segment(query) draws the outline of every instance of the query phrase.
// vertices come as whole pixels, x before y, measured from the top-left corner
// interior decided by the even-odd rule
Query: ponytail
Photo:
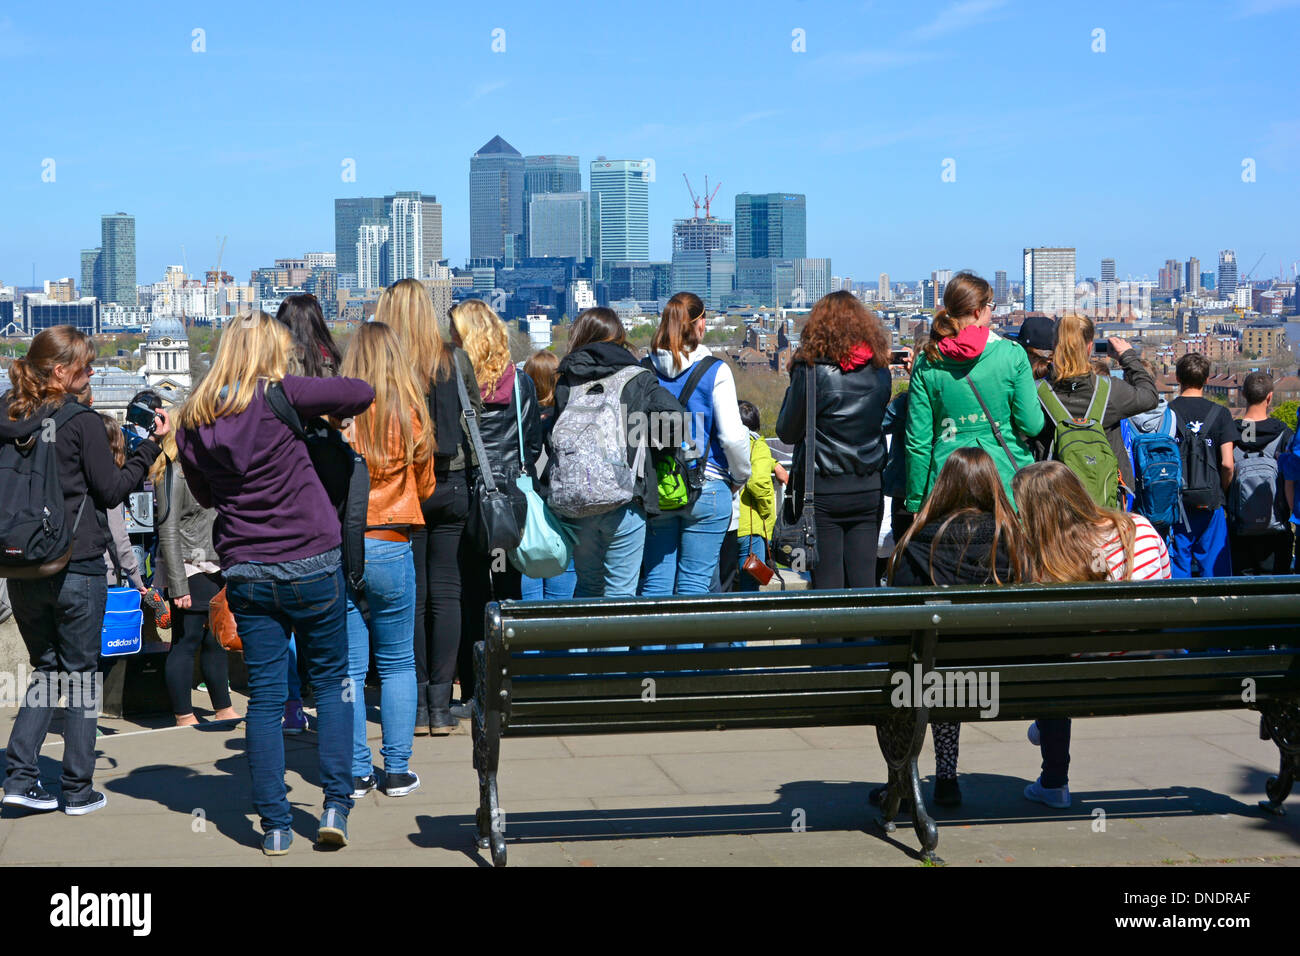
[[[944,339],[955,337],[959,332],[961,327],[945,308],[940,308],[936,313],[930,329],[929,337],[922,349],[929,362],[934,363],[940,361],[939,343]]]
[[[702,300],[692,292],[679,292],[671,297],[663,310],[660,324],[651,342],[652,350],[669,352],[678,366],[684,365],[686,359],[701,342],[694,325],[705,310]]]

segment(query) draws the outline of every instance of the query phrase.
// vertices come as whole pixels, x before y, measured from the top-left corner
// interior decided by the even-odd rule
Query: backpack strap
[[[685,407],[689,399],[697,388],[704,375],[716,364],[720,361],[715,356],[709,356],[697,363],[684,383],[682,391],[678,397],[679,402]]]
[[[1099,426],[1104,428],[1104,419],[1109,400],[1111,388],[1111,381],[1109,376],[1098,376],[1094,388],[1093,394],[1085,415],[1087,420],[1096,422]]]
[[[270,382],[266,386],[264,395],[268,405],[276,417],[289,428],[294,435],[301,440],[305,441],[307,437],[298,412],[291,404],[283,390],[281,383],[277,382]]]
[[[1048,415],[1055,424],[1059,425],[1071,422],[1072,417],[1052,388],[1048,380],[1044,379],[1039,382],[1037,391],[1040,401]]]
[[[1177,440],[1177,418],[1175,413],[1172,408],[1167,405],[1161,421],[1160,431],[1172,439]]]

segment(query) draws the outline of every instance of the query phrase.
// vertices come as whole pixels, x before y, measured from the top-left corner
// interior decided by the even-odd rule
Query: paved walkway
[[[918,865],[915,836],[906,823],[890,837],[876,829],[866,792],[886,775],[870,728],[798,729],[505,740],[499,779],[511,865]],[[1300,794],[1282,819],[1267,816],[1255,806],[1277,757],[1273,744],[1258,739],[1256,718],[1243,711],[1075,721],[1072,754],[1073,810],[1060,813],[1026,802],[1020,791],[1037,774],[1038,758],[1021,723],[966,724],[961,735],[962,808],[934,811],[941,828],[939,854],[953,865],[1191,864],[1230,861],[1300,865]],[[95,785],[109,796],[109,807],[83,818],[5,810],[0,819],[0,864],[289,865],[489,865],[472,844],[477,790],[468,735],[416,739],[413,766],[423,779],[421,791],[399,800],[373,794],[358,803],[349,823],[352,845],[334,854],[311,847],[320,801],[313,734],[286,739],[296,841],[289,855],[271,861],[260,854],[240,727],[169,728],[153,723],[103,720]],[[61,739],[54,735],[43,752],[43,780],[57,785]],[[6,741],[15,710],[0,710],[0,733]],[[933,771],[933,757],[927,746],[922,771]],[[373,749],[378,753],[378,723],[371,723]],[[207,696],[195,694],[201,717]]]

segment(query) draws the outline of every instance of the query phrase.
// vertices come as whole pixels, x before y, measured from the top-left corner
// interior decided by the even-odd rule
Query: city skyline
[[[346,78],[332,68],[330,34],[292,11],[235,2],[199,17],[137,15],[86,3],[67,4],[74,29],[47,35],[39,13],[12,11],[0,16],[0,54],[17,74],[53,53],[67,66],[9,93],[10,124],[25,131],[21,147],[0,155],[7,221],[25,226],[0,233],[0,280],[16,286],[48,278],[80,275],[79,252],[97,244],[96,219],[121,209],[136,217],[139,277],[188,259],[193,274],[213,266],[220,236],[230,235],[224,268],[237,275],[302,249],[329,249],[334,198],[386,195],[413,183],[444,202],[445,256],[459,266],[470,254],[466,159],[496,134],[525,154],[655,160],[649,200],[649,257],[670,258],[672,222],[691,211],[681,174],[707,173],[724,184],[715,208],[731,211],[736,193],[792,188],[809,195],[808,246],[849,275],[889,274],[915,282],[939,266],[1012,273],[1021,248],[1066,245],[1077,248],[1080,276],[1093,274],[1101,257],[1115,257],[1120,276],[1152,276],[1170,254],[1212,263],[1219,248],[1235,248],[1245,269],[1263,252],[1262,276],[1300,257],[1288,228],[1300,155],[1300,125],[1277,109],[1274,91],[1288,87],[1289,19],[1280,3],[1189,4],[1175,17],[1110,3],[1080,11],[1030,8],[1024,2],[979,0],[885,9],[869,4],[833,10],[724,2],[701,8],[673,4],[651,22],[631,9],[596,18],[505,3],[484,14],[455,10],[436,14],[401,3],[384,19],[411,29],[437,26],[439,56],[360,46]],[[763,70],[720,70],[701,97],[696,72],[671,65],[681,29],[677,8],[737,62],[755,57]],[[113,111],[91,109],[84,94],[107,49],[119,64]],[[266,88],[308,89],[331,104],[330,117],[285,108]],[[964,47],[981,53],[957,84],[936,68]],[[581,22],[590,70],[557,55]],[[436,91],[417,107],[381,91],[410,84]],[[276,58],[279,35],[295,37],[297,56]],[[873,104],[846,120],[842,103]],[[1105,52],[1094,52],[1096,29],[1105,30]],[[337,116],[365,116],[365,124],[336,121]]]

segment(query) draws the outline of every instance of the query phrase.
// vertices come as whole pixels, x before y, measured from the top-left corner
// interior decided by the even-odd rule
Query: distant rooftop
[[[475,155],[494,154],[503,154],[516,156],[520,156],[520,153],[499,135],[497,135],[477,151]]]

